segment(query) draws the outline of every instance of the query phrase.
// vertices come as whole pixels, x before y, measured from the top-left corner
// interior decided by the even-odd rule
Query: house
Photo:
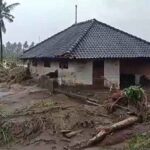
[[[103,87],[101,86],[109,87],[113,84],[118,88],[123,85],[135,84],[139,84],[142,76],[150,76],[150,43],[144,40],[120,30],[98,21],[95,19],[75,24],[38,44],[34,47],[26,51],[21,58],[21,59],[30,61],[30,69],[33,74],[42,75],[57,72],[58,83],[61,85],[63,84],[70,85],[86,85],[96,87]]]

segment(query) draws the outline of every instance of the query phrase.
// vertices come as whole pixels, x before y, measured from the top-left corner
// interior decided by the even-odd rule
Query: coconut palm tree
[[[0,0],[0,45],[1,51],[0,49],[1,54],[0,59],[1,57],[1,64],[3,61],[3,41],[2,34],[5,33],[6,33],[6,29],[4,21],[4,19],[10,22],[14,22],[13,21],[15,17],[11,14],[11,12],[15,7],[19,5],[19,3],[15,3],[8,5],[7,4],[4,0]]]

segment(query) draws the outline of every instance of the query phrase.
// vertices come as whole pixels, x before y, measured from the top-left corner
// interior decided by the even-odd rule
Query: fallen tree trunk
[[[136,116],[132,116],[124,120],[114,124],[111,126],[111,130],[113,133],[113,131],[121,129],[132,125],[137,122],[138,122],[139,118]]]
[[[116,131],[117,130],[119,130],[125,128],[134,124],[137,122],[138,122],[139,118],[135,116],[132,116],[124,120],[114,124],[112,126],[105,128],[107,127],[97,129],[99,130],[99,133],[91,139],[90,139],[87,141],[81,142],[73,146],[72,145],[72,149],[75,149],[73,150],[77,149],[86,148],[94,145],[95,144],[99,143],[100,142],[109,134]]]

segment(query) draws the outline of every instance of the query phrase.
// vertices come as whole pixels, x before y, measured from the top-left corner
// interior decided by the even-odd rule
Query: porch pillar
[[[109,60],[105,60],[104,63],[104,86],[109,88],[113,85],[115,85],[115,87],[119,89],[120,87],[120,62],[119,60],[111,59],[107,59]]]
[[[137,74],[135,74],[135,84],[138,85],[140,84],[140,79],[141,75]]]

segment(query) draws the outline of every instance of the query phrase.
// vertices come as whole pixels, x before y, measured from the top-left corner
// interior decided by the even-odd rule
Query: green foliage
[[[139,135],[135,137],[130,141],[129,142],[129,150],[146,150],[150,149],[150,135]]]
[[[16,43],[15,41],[15,43],[7,42],[7,43],[3,45],[4,57],[5,60],[8,61],[13,61],[17,62],[19,61],[19,57],[23,54],[23,52],[29,48],[33,47],[35,44],[33,41],[31,44],[28,45],[28,43],[26,48],[24,48],[24,44],[20,42]]]
[[[0,140],[1,144],[5,144],[4,145],[8,144],[13,141],[13,138],[11,134],[10,133],[9,129],[6,127],[2,128],[1,126],[0,131]]]
[[[135,104],[137,104],[137,103],[142,101],[145,95],[145,93],[143,89],[144,88],[142,88],[138,86],[131,86],[131,87],[124,89],[124,93],[125,95],[130,101],[131,102]]]

